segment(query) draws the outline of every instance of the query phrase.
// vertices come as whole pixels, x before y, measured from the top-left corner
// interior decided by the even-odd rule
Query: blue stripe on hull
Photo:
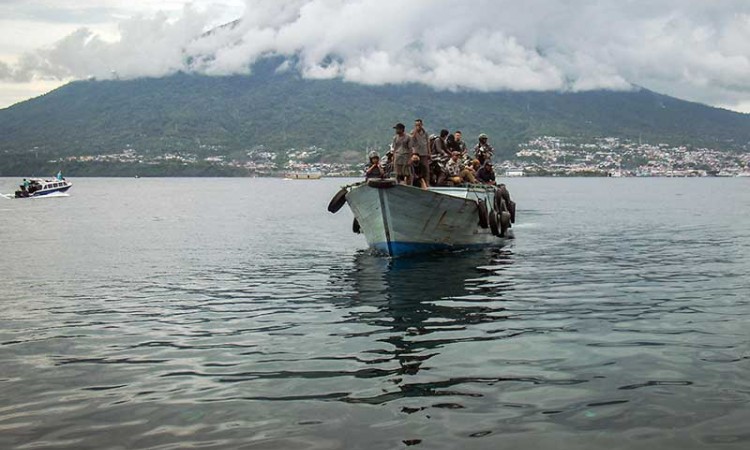
[[[370,246],[374,251],[394,257],[439,251],[475,248],[480,248],[492,246],[492,244],[481,243],[477,244],[452,245],[437,243],[400,242],[399,242],[379,242]],[[503,240],[498,240],[497,245],[501,244]]]
[[[55,193],[64,193],[72,186],[67,186],[65,187],[64,187],[34,192],[31,197],[39,197]]]

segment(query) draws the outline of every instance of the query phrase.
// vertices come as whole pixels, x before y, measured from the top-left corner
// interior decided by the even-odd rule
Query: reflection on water
[[[354,301],[372,304],[387,302],[392,306],[411,305],[474,293],[481,288],[485,292],[499,295],[511,285],[511,279],[497,284],[486,284],[492,276],[501,275],[513,261],[512,250],[504,248],[489,248],[484,250],[440,253],[432,255],[393,259],[374,256],[365,251],[358,252],[355,256],[352,270],[339,280],[334,275],[330,284],[349,283],[355,287]]]
[[[335,299],[337,306],[351,310],[350,318],[358,323],[370,325],[374,331],[356,336],[371,335],[390,347],[376,352],[381,363],[396,361],[399,368],[388,373],[393,383],[399,386],[399,391],[368,398],[352,398],[348,401],[378,404],[402,397],[437,395],[436,391],[467,380],[453,379],[427,383],[405,383],[401,377],[405,375],[416,375],[434,357],[440,354],[442,348],[452,343],[491,340],[497,337],[473,335],[465,331],[478,324],[502,321],[504,308],[502,304],[503,292],[512,289],[512,281],[502,274],[513,261],[512,250],[495,248],[481,251],[459,252],[409,258],[388,259],[361,252],[355,256],[353,267],[349,273],[332,275],[330,285],[335,286],[348,285],[353,287],[353,292],[345,298]]]
[[[338,185],[336,180],[305,185],[269,180],[140,180],[78,183],[76,194],[62,202],[11,202],[0,218],[0,307],[0,448],[402,448],[408,444],[427,448],[747,448],[750,395],[748,325],[750,302],[750,229],[747,186],[720,179],[722,196],[678,180],[519,180],[513,194],[525,200],[515,239],[508,247],[391,260],[367,254],[362,237],[347,232],[351,218],[321,213]],[[53,229],[22,227],[27,221],[57,224]],[[44,261],[44,270],[29,271],[25,260]],[[696,212],[695,204],[711,206],[711,213]]]

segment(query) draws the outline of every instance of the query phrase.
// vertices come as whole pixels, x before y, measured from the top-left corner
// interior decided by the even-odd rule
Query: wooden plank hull
[[[431,188],[427,190],[401,185],[378,187],[362,184],[351,189],[346,196],[346,200],[359,224],[369,246],[377,252],[395,256],[441,250],[501,244],[504,240],[492,235],[491,230],[479,227],[479,215],[477,202],[485,202],[488,211],[492,211],[494,188],[480,186]]]

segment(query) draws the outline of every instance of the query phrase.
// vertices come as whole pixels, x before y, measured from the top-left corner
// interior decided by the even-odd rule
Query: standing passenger
[[[439,158],[450,157],[451,153],[447,146],[447,138],[450,134],[448,130],[444,129],[440,131],[440,136],[434,141],[432,150],[433,156]]]
[[[410,140],[410,147],[412,154],[416,154],[419,155],[421,165],[423,166],[426,179],[429,180],[430,178],[429,174],[430,154],[429,138],[427,133],[423,127],[423,123],[422,119],[416,119],[414,129],[411,133]]]
[[[405,126],[401,122],[392,127],[397,131],[392,142],[392,146],[394,157],[396,176],[398,183],[410,185],[412,184],[412,180],[410,164],[410,137],[405,132]]]
[[[390,178],[393,176],[394,168],[394,158],[393,151],[391,148],[386,154],[386,160],[383,166],[383,174],[384,178]]]
[[[457,151],[461,153],[461,158],[465,157],[467,152],[467,148],[465,143],[462,139],[462,132],[458,130],[454,132],[454,148],[451,149],[451,151]]]
[[[458,150],[455,143],[455,138],[454,134],[449,134],[446,139],[446,146],[448,151],[451,155],[453,151],[458,151]]]
[[[479,160],[481,166],[484,166],[486,162],[491,161],[494,151],[493,147],[488,143],[488,138],[486,134],[483,133],[478,136],[478,144],[474,148],[475,158]]]

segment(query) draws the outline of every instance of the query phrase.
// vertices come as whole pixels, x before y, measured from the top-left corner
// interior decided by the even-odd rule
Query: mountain
[[[414,118],[423,118],[429,132],[437,133],[440,128],[461,129],[471,144],[479,132],[487,133],[501,156],[514,154],[517,144],[540,135],[588,138],[608,136],[729,149],[744,148],[750,141],[750,116],[681,100],[642,89],[627,92],[599,91],[571,93],[549,92],[502,92],[492,93],[436,91],[423,85],[367,86],[336,80],[307,80],[292,71],[278,72],[279,60],[270,59],[254,65],[253,74],[244,76],[211,77],[181,73],[166,78],[73,82],[40,97],[0,110],[0,161],[40,154],[45,158],[72,155],[112,153],[130,147],[144,154],[160,154],[172,151],[207,153],[240,154],[261,143],[271,150],[317,146],[328,150],[332,157],[341,152],[375,146],[383,150],[391,139],[393,123],[403,122],[410,128]]]

